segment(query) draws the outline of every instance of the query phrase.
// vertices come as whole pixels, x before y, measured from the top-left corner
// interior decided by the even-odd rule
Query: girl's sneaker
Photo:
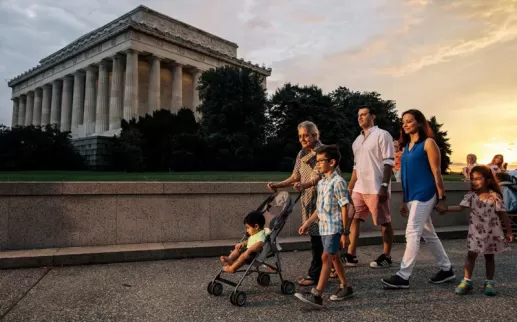
[[[495,287],[495,283],[492,281],[485,281],[484,284],[484,290],[483,294],[487,296],[495,296],[496,294]]]
[[[472,281],[467,280],[463,279],[461,283],[457,286],[455,290],[455,294],[460,295],[464,295],[471,291],[472,291],[473,287],[472,285]]]

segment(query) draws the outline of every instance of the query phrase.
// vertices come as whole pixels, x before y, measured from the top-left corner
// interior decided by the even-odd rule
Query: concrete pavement
[[[479,257],[474,276],[475,291],[472,295],[461,297],[453,295],[454,287],[462,277],[463,264],[466,253],[465,240],[446,240],[444,245],[455,267],[457,281],[451,284],[435,285],[427,283],[427,279],[438,270],[424,242],[409,290],[384,290],[379,280],[396,272],[396,266],[389,269],[375,270],[368,267],[369,262],[377,256],[382,248],[378,245],[359,247],[360,267],[347,269],[347,274],[357,294],[355,298],[339,303],[326,302],[329,309],[325,311],[307,311],[295,297],[281,294],[278,278],[273,276],[269,287],[258,286],[254,275],[248,277],[241,289],[247,293],[248,304],[244,307],[235,307],[229,302],[230,287],[226,286],[221,297],[210,296],[206,291],[207,285],[221,267],[217,258],[201,258],[181,260],[170,260],[47,268],[36,268],[0,270],[0,320],[5,321],[242,321],[246,320],[263,321],[347,321],[460,321],[517,320],[516,300],[517,296],[517,260],[515,243],[512,252],[496,256],[496,288],[500,293],[497,297],[489,298],[482,295],[480,286],[484,277],[484,261]],[[294,280],[306,273],[309,251],[281,253],[287,279]],[[398,262],[403,254],[404,244],[395,244],[392,257]],[[337,280],[331,280],[330,293],[337,287]]]

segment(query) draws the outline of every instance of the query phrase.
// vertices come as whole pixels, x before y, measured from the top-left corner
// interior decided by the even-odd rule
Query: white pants
[[[451,263],[434,229],[431,218],[431,214],[436,204],[436,194],[432,199],[426,202],[416,201],[412,201],[407,204],[409,212],[408,221],[406,229],[406,249],[401,264],[401,268],[396,274],[405,279],[408,280],[411,275],[416,262],[420,246],[420,238],[422,237],[426,242],[437,261],[438,265],[442,270],[447,271],[451,268]]]

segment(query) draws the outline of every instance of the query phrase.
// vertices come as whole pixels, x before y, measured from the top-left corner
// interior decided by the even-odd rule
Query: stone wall
[[[185,241],[203,241],[241,238],[244,231],[242,221],[246,214],[260,205],[269,194],[263,182],[183,182],[64,182],[60,183],[26,182],[0,182],[0,250],[14,250],[63,247],[90,246]],[[406,220],[399,215],[401,197],[400,184],[394,183],[391,205],[394,229],[404,229]],[[435,213],[432,218],[436,227],[467,225],[467,214],[449,214],[441,216]],[[465,183],[446,183],[448,203],[458,205],[468,187]],[[281,236],[296,236],[301,220],[299,203],[294,208]],[[370,220],[361,226],[363,231],[375,229]]]

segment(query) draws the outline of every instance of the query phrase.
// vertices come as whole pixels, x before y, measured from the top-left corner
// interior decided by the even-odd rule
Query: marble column
[[[26,98],[26,107],[24,125],[27,126],[32,125],[33,114],[34,106],[34,92],[32,91],[30,92],[28,92]]]
[[[95,132],[96,103],[96,66],[90,66],[86,68],[86,77],[85,92],[83,125],[84,125],[85,132],[86,136]]]
[[[76,71],[74,75],[74,84],[72,106],[72,118],[71,131],[76,131],[79,126],[83,124],[84,111],[85,89],[85,75],[84,71]]]
[[[16,97],[12,99],[13,103],[13,109],[12,118],[12,122],[11,127],[14,127],[18,125],[19,104],[20,101],[21,100],[17,97]]]
[[[183,106],[183,85],[182,87],[183,81],[183,73],[181,65],[174,65],[172,68],[172,96],[171,109],[173,113],[177,113]]]
[[[124,119],[129,121],[131,118],[136,116],[138,112],[138,53],[133,50],[128,50],[126,54],[126,61],[125,84],[124,98],[123,117]]]
[[[52,90],[51,85],[47,84],[46,83],[43,87],[42,92],[43,90],[42,97],[42,108],[41,125],[44,126],[48,125],[50,123],[51,101],[51,97],[52,95],[51,90]]]
[[[96,107],[95,133],[101,133],[107,131],[109,128],[109,81],[108,64],[105,60],[99,63],[98,84]]]
[[[121,128],[121,122],[123,114],[123,102],[122,91],[123,93],[122,82],[123,72],[122,57],[117,55],[112,58],[113,62],[112,74],[111,83],[111,89],[109,107],[109,130],[112,130]]]
[[[40,126],[41,124],[42,103],[42,89],[40,88],[36,88],[34,92],[34,104],[33,119],[32,123],[36,126]]]
[[[192,75],[193,79],[193,86],[192,95],[193,93],[192,103],[194,114],[199,117],[199,113],[197,112],[197,108],[200,103],[199,92],[197,88],[199,83],[199,79],[202,73],[202,71],[196,69],[193,73]]]
[[[73,76],[68,75],[63,78],[63,87],[61,107],[61,114],[60,127],[61,131],[71,131],[72,103],[73,105]]]
[[[26,105],[26,95],[21,95],[20,98],[19,104],[18,119],[17,124],[20,126],[24,126],[25,119]]]
[[[50,120],[50,124],[55,125],[59,128],[60,128],[61,113],[61,107],[62,85],[62,81],[60,80],[56,80],[52,82],[52,92],[51,107]]]
[[[160,101],[160,96],[161,92],[160,85],[161,80],[160,75],[161,64],[160,63],[160,58],[154,55],[152,58],[149,79],[148,105],[148,112],[151,116],[153,112],[161,108]]]

